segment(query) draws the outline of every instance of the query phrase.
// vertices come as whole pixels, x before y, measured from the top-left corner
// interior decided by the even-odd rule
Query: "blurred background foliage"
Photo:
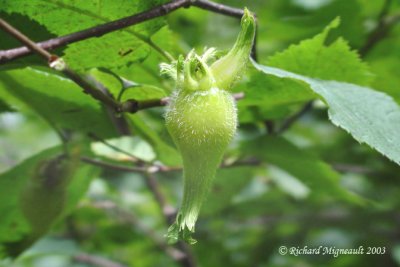
[[[121,138],[113,116],[71,82],[46,68],[40,59],[34,55],[0,65],[0,183],[0,254],[3,258],[0,266],[26,267],[143,266],[184,266],[165,244],[166,220],[158,197],[162,194],[169,206],[178,207],[182,194],[180,158],[164,126],[162,107],[123,116],[123,120],[130,135]],[[203,206],[196,233],[198,243],[189,249],[198,266],[302,266],[400,266],[400,183],[399,166],[366,145],[358,143],[348,133],[329,122],[326,105],[309,91],[299,82],[264,75],[250,68],[233,91],[246,93],[246,97],[238,102],[240,125],[236,138],[230,147],[207,201]],[[246,6],[258,15],[257,62],[290,69],[292,62],[305,60],[307,53],[318,58],[323,53],[311,46],[304,53],[279,59],[280,52],[320,33],[336,18],[340,16],[340,25],[329,32],[323,44],[327,47],[341,37],[353,52],[333,50],[318,72],[313,65],[302,74],[317,78],[348,81],[384,92],[400,104],[400,1],[396,0],[225,0],[217,2],[239,8]],[[192,7],[178,10],[166,16],[97,38],[75,43],[54,52],[64,56],[69,65],[106,88],[116,98],[145,100],[166,97],[173,89],[172,81],[159,75],[159,63],[194,49],[201,51],[207,46],[226,51],[233,44],[239,29],[239,19]],[[62,35],[136,13],[168,1],[48,1],[22,1],[0,0],[0,16],[36,41]],[[72,136],[77,132],[83,133],[80,148],[86,161],[72,175],[72,181],[65,190],[65,210],[52,229],[14,261],[9,256],[8,244],[22,240],[32,234],[21,211],[19,196],[30,179],[40,172],[37,166],[63,152],[61,136]],[[332,246],[337,248],[386,247],[384,255],[342,255],[336,258],[330,255],[279,255],[279,246],[296,247]],[[0,30],[0,50],[20,46],[17,42]],[[287,121],[308,103],[304,113],[291,124]],[[94,166],[99,161],[122,167]],[[352,58],[357,50],[364,63]]]

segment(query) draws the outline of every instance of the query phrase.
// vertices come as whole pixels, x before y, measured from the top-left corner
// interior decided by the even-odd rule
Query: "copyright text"
[[[295,256],[306,255],[328,255],[336,258],[342,255],[377,255],[381,254],[382,255],[386,253],[386,247],[368,247],[360,246],[356,248],[337,248],[333,246],[326,246],[310,247],[306,246],[302,247],[294,247],[280,246],[278,250],[280,255],[291,255]]]

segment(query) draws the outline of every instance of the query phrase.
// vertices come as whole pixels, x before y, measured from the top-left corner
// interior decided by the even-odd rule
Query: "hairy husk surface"
[[[222,159],[225,150],[234,137],[237,125],[237,113],[234,99],[228,91],[240,77],[246,65],[251,49],[255,33],[255,18],[246,8],[241,23],[242,29],[232,49],[223,57],[217,60],[209,66],[208,62],[214,59],[215,52],[213,48],[206,50],[203,55],[197,55],[194,51],[190,52],[186,58],[180,57],[175,63],[162,65],[162,71],[176,80],[176,89],[173,94],[165,115],[167,128],[174,142],[182,155],[183,163],[184,191],[182,204],[175,221],[168,230],[167,237],[171,244],[181,239],[193,245],[196,241],[191,236],[195,231],[195,224],[199,214],[201,206],[211,186],[217,169]]]
[[[235,133],[237,122],[236,108],[234,100],[228,92],[215,88],[205,91],[194,91],[188,92],[182,91],[175,95],[169,108],[166,114],[166,122],[167,128],[181,153],[183,161],[184,173],[184,193],[182,205],[175,224],[170,227],[169,237],[172,242],[178,239],[183,239],[191,243],[195,242],[189,235],[194,232],[195,224],[202,204],[214,178],[216,170],[221,161],[223,154]]]

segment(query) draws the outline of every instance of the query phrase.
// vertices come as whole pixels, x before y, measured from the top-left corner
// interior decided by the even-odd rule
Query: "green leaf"
[[[77,245],[74,241],[70,240],[57,238],[53,237],[44,237],[36,243],[18,259],[18,262],[28,261],[33,259],[36,257],[46,255],[57,255],[61,256],[62,255],[66,256],[66,255],[71,257],[80,252]]]
[[[159,64],[162,62],[166,62],[170,63],[170,59],[161,53],[156,53],[153,51],[143,61],[135,62],[126,66],[123,66],[113,71],[119,75],[132,81],[138,84],[146,84],[168,89],[171,91],[175,83],[162,77],[161,78]],[[164,26],[150,38],[163,51],[165,51],[173,57],[183,53],[183,51],[176,45],[179,41],[176,35],[166,26]]]
[[[160,99],[167,96],[167,93],[163,89],[156,86],[146,84],[142,84],[127,80],[122,78],[111,72],[97,69],[90,70],[90,74],[94,77],[96,81],[100,83],[112,94],[114,98],[122,102],[129,99],[134,99],[140,101],[151,100],[156,99]]]
[[[329,107],[328,113],[330,119],[335,125],[344,129],[348,132],[358,141],[362,143],[366,143],[384,155],[398,164],[400,164],[400,143],[398,142],[400,135],[400,108],[392,98],[383,93],[375,91],[369,88],[347,83],[334,81],[326,81],[314,79],[276,68],[261,65],[253,61],[254,66],[263,73],[283,78],[288,78],[301,81],[307,84],[311,90],[318,94],[325,101]]]
[[[123,87],[123,82],[120,77],[113,73],[107,70],[95,68],[88,71],[89,75],[98,83],[100,83],[116,100]]]
[[[245,92],[245,97],[237,103],[239,111],[239,116],[242,121],[252,121],[248,119],[242,120],[242,113],[251,111],[249,107],[257,107],[257,110],[254,110],[255,120],[259,120],[281,118],[287,116],[293,109],[297,110],[298,105],[315,98],[315,94],[312,92],[304,89],[304,85],[297,81],[280,79],[273,77],[269,77],[257,71],[251,71],[250,79],[247,83],[238,85],[235,89],[235,91]]]
[[[111,1],[87,1],[59,0],[45,1],[41,0],[21,1],[14,1],[0,0],[0,10],[9,13],[17,13],[25,15],[45,26],[50,32],[60,36],[78,31],[128,16],[133,15],[165,2],[164,0],[138,1],[119,0]],[[140,60],[145,58],[153,48],[154,45],[149,41],[150,36],[164,25],[164,21],[160,17],[152,20],[98,37],[69,45],[65,51],[65,58],[69,65],[74,69],[85,69],[95,67],[111,67],[122,66],[128,63]]]
[[[277,67],[312,77],[323,79],[332,79],[360,84],[368,84],[372,77],[368,70],[368,66],[360,60],[359,56],[353,51],[351,51],[346,41],[340,38],[332,42],[330,35],[335,28],[339,26],[339,19],[335,19],[331,24],[327,26],[323,32],[310,39],[303,41],[296,45],[292,45],[287,49],[269,58],[268,65]],[[261,73],[257,72],[251,72],[250,80],[245,84],[240,85],[236,90],[245,92],[246,97],[238,103],[239,110],[250,106],[254,106],[258,107],[255,120],[260,120],[281,118],[286,116],[294,110],[298,109],[298,104],[311,100],[316,97],[312,91],[302,90],[304,85],[300,82],[293,80],[281,79],[273,77],[267,77]],[[251,121],[249,116],[241,121]]]
[[[53,159],[63,153],[62,147],[56,147],[42,151],[38,154],[33,156],[6,172],[0,175],[0,212],[2,216],[0,223],[0,258],[9,252],[13,255],[19,253],[45,233],[43,232],[34,232],[34,230],[25,216],[22,208],[24,204],[22,200],[26,196],[26,190],[31,190],[31,184],[36,182],[44,163]],[[52,218],[52,222],[59,220],[74,209],[78,201],[86,191],[91,180],[97,173],[98,170],[88,165],[81,165],[73,173],[72,179],[65,190],[66,193],[64,197],[63,210],[59,211],[57,217]],[[54,195],[49,190],[47,195],[37,196],[36,201],[42,200],[48,197],[49,202]],[[43,207],[37,206],[35,212],[40,212]],[[43,225],[47,231],[52,225]],[[41,192],[38,188],[34,187],[36,191]],[[43,214],[43,217],[52,215]],[[50,186],[49,188],[56,189]]]
[[[242,143],[242,148],[245,155],[255,156],[268,163],[275,165],[285,171],[302,181],[305,185],[311,189],[311,193],[315,196],[324,196],[328,195],[357,204],[361,204],[365,201],[356,195],[348,191],[340,185],[340,176],[328,165],[313,155],[298,148],[284,139],[278,137],[262,136],[262,137]]]
[[[166,92],[162,89],[158,87],[149,85],[140,85],[131,87],[125,89],[123,94],[121,100],[125,100],[132,99],[140,101],[159,99],[163,98],[167,96]]]
[[[9,104],[15,106],[22,112],[31,112],[32,109],[46,120],[57,129],[70,129],[86,133],[91,132],[99,135],[104,138],[115,136],[116,133],[107,113],[98,102],[82,92],[81,88],[71,81],[60,76],[28,67],[23,69],[17,69],[0,72],[0,97]]]
[[[340,16],[342,22],[340,27],[335,30],[341,36],[350,41],[352,47],[358,47],[364,42],[365,33],[364,29],[366,16],[362,13],[362,9],[376,2],[375,12],[380,10],[382,3],[379,1],[363,1],[369,3],[360,3],[360,1],[334,0],[336,1],[326,0],[315,1],[311,0],[272,0],[270,1],[264,1],[250,2],[246,3],[250,10],[256,11],[258,19],[259,29],[259,33],[257,43],[260,58],[294,43],[319,33],[324,26],[328,24],[335,18]]]
[[[0,17],[6,21],[14,27],[22,32],[28,36],[34,41],[40,41],[50,39],[56,37],[55,35],[50,33],[46,28],[35,21],[26,16],[16,13],[8,14],[2,11],[2,6],[0,6]],[[8,32],[1,30],[0,33],[0,49],[3,50],[15,48],[21,46],[21,42],[11,36]],[[37,55],[33,54],[34,55],[24,57],[16,60],[18,62],[25,64],[45,65],[46,63],[43,59]],[[2,68],[8,66],[5,64],[1,66]]]
[[[373,77],[369,72],[367,65],[361,61],[357,53],[351,50],[346,41],[341,38],[331,42],[329,36],[330,32],[335,28],[339,26],[339,19],[337,18],[328,25],[323,32],[310,39],[302,41],[297,45],[292,45],[287,49],[269,58],[268,63],[269,66],[277,67],[311,77],[329,80],[335,80],[353,83],[363,85],[368,85]]]
[[[128,34],[123,34],[115,32],[99,38],[85,40],[87,41],[72,44],[66,49],[64,58],[67,63],[72,69],[77,70],[87,69],[97,67],[105,67],[110,68],[122,66],[129,63],[142,60],[150,53],[150,49],[144,46]],[[117,33],[119,37],[115,37]],[[125,54],[130,53],[129,56]]]

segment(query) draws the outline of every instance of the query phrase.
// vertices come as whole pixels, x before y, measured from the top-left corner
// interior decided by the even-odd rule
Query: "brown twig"
[[[147,186],[152,193],[160,209],[167,224],[170,225],[174,222],[176,214],[176,209],[169,204],[161,190],[154,173],[159,172],[165,172],[181,170],[181,167],[166,167],[153,165],[145,167],[128,167],[109,163],[85,157],[81,160],[87,163],[102,167],[120,171],[142,172],[146,179],[145,180]],[[196,267],[196,262],[188,245],[181,241],[179,241],[177,246],[180,250],[171,250],[172,248],[165,247],[162,242],[158,242],[159,247],[163,248],[166,252],[170,256],[184,267]],[[252,159],[239,161],[227,164],[225,163],[221,164],[221,168],[228,168],[238,166],[251,166],[258,165],[262,162]],[[149,235],[150,238],[157,241],[157,239]]]
[[[64,74],[72,80],[79,86],[83,89],[83,92],[89,95],[114,110],[114,112],[121,112],[121,108],[119,103],[112,98],[103,93],[85,80],[82,77],[66,66],[62,71]]]
[[[160,209],[165,220],[168,225],[172,223],[174,219],[176,212],[175,208],[170,205],[167,201],[160,188],[161,188],[154,176],[154,174],[148,171],[152,167],[127,167],[113,164],[85,157],[82,157],[81,160],[85,162],[93,165],[120,171],[128,171],[139,172],[143,173],[145,180],[146,184],[150,191],[153,195]],[[196,263],[192,254],[190,248],[181,242],[178,243],[178,250],[168,246],[157,237],[155,235],[149,234],[149,231],[144,231],[154,242],[155,240],[156,245],[161,248],[170,256],[183,267],[195,267]]]
[[[147,168],[138,166],[139,167],[132,167],[119,164],[115,164],[96,159],[91,158],[87,157],[83,156],[85,157],[81,157],[81,161],[89,164],[92,165],[108,169],[117,171],[130,172],[139,172],[141,173],[146,172]]]
[[[147,186],[153,194],[155,198],[155,199],[159,205],[163,215],[168,225],[172,224],[175,218],[176,213],[176,209],[170,205],[169,205],[160,189],[160,187],[156,178],[153,173],[147,172],[145,173],[146,179],[145,179]]]
[[[143,163],[143,161],[131,153],[116,146],[101,138],[95,134],[94,133],[90,133],[88,136],[92,139],[97,141],[112,149],[125,155],[129,157],[132,162],[141,163]],[[122,134],[121,135],[122,137]]]
[[[183,167],[177,166],[175,167],[158,165],[140,166],[131,167],[125,165],[112,163],[101,160],[84,156],[81,157],[81,161],[86,163],[92,165],[116,171],[129,172],[147,173],[152,175],[152,174],[160,172],[166,172],[181,171]],[[261,162],[255,159],[251,159],[247,160],[239,160],[232,163],[222,163],[219,168],[230,168],[242,166],[257,166],[261,164]],[[164,206],[164,198],[160,196],[160,190],[154,190],[154,192],[158,191],[157,196],[158,201]],[[152,187],[157,185],[153,177],[148,185]]]
[[[142,101],[133,100],[133,99],[128,100],[121,104],[108,95],[97,89],[68,67],[65,63],[61,63],[63,66],[55,68],[59,70],[72,80],[83,89],[84,93],[88,94],[97,100],[109,107],[115,112],[124,112],[135,113],[140,110],[161,106],[164,106],[168,104],[169,98],[158,99]],[[0,27],[9,33],[28,47],[48,61],[49,65],[54,68],[52,65],[60,59],[56,56],[49,53],[46,50],[39,46],[19,31],[2,19],[0,19]],[[244,93],[238,93],[233,96],[238,100],[244,97]]]
[[[116,218],[121,219],[125,222],[133,225],[141,232],[151,239],[158,248],[163,251],[174,260],[178,262],[182,260],[185,256],[185,253],[176,248],[169,246],[161,236],[160,236],[150,228],[149,228],[144,224],[130,211],[124,209],[120,207],[115,203],[109,200],[104,201],[97,201],[91,204],[91,206],[107,211],[112,213],[113,217],[118,217]]]
[[[190,0],[176,0],[166,4],[158,6],[150,10],[127,17],[90,28],[77,32],[38,43],[37,46],[44,48],[42,49],[50,50],[93,37],[99,37],[107,33],[113,32],[157,17],[163,16],[179,8],[190,5]],[[0,63],[2,63],[27,55],[31,54],[31,51],[26,47],[21,47],[2,51],[0,51]]]
[[[44,49],[39,46],[34,42],[28,38],[23,34],[8,23],[4,20],[0,18],[0,27],[2,28],[16,39],[20,41],[21,43],[26,45],[27,48],[41,56],[50,62],[53,56]]]
[[[342,172],[348,172],[361,174],[365,174],[365,175],[374,173],[372,172],[374,171],[370,168],[363,166],[354,165],[350,164],[342,163],[333,163],[332,166],[335,170]]]
[[[275,124],[273,120],[266,120],[264,123],[265,126],[267,130],[267,134],[271,135],[275,134]]]
[[[167,224],[169,225],[173,223],[175,219],[176,212],[175,208],[169,205],[160,189],[160,187],[153,173],[147,172],[145,173],[146,179],[146,183],[148,187],[153,194],[155,199],[159,206],[165,219]],[[184,267],[193,267],[197,266],[197,265],[190,248],[182,241],[178,241],[177,247],[183,252],[185,257],[182,257],[178,262]]]
[[[154,165],[149,165],[148,163],[138,160],[132,155],[133,159],[136,160],[136,164],[138,163],[142,166],[138,166],[129,168],[124,166],[111,164],[111,163],[101,161],[85,157],[83,157],[83,161],[87,163],[102,167],[109,168],[116,170],[125,171],[133,171],[137,172],[140,171],[145,179],[146,184],[148,188],[153,195],[155,200],[160,208],[162,214],[165,220],[169,225],[174,219],[175,213],[175,209],[170,205],[168,203],[165,197],[162,192],[160,187],[153,173],[161,170],[161,167]],[[179,253],[174,253],[174,260],[178,263],[183,267],[196,267],[197,265],[193,255],[190,248],[185,244],[181,240],[177,246],[179,250],[175,250],[171,247],[164,251],[181,252]],[[108,143],[95,135],[90,135],[93,139],[97,140],[118,151],[125,154],[130,156],[130,154],[123,150]]]
[[[133,99],[130,99],[121,104],[120,111],[122,112],[135,113],[141,110],[168,105],[170,98],[166,97],[161,99],[156,99],[141,101],[137,101]],[[232,95],[235,100],[239,100],[244,98],[245,96],[244,92],[240,92]]]
[[[135,113],[140,110],[167,105],[169,98],[158,99],[142,101],[138,101],[133,99],[128,100],[123,103],[120,103],[105,93],[97,89],[79,75],[72,70],[56,56],[49,53],[46,49],[51,49],[57,47],[52,45],[55,39],[48,40],[46,44],[42,43],[36,43],[9,24],[1,19],[0,22],[1,27],[25,45],[25,47],[13,49],[5,51],[0,51],[0,63],[4,59],[12,59],[20,56],[29,54],[32,52],[37,53],[48,61],[49,66],[61,71],[83,89],[84,93],[88,94],[110,108],[115,112],[124,112]],[[181,7],[186,7],[193,5],[219,13],[235,17],[240,17],[244,14],[242,10],[215,3],[205,0],[176,0],[141,13],[79,32],[62,37],[56,38],[58,44],[62,45],[96,36],[100,36],[106,33],[132,25],[160,16],[167,14]],[[233,96],[237,99],[243,98],[244,93],[239,93]],[[58,61],[62,62],[62,66],[54,67],[52,64]]]
[[[371,31],[367,38],[367,40],[363,46],[359,50],[360,56],[365,57],[369,53],[376,44],[386,37],[394,25],[400,21],[400,13],[392,16],[387,16],[392,0],[386,0],[383,5],[377,19],[377,25],[374,30]]]
[[[168,3],[158,6],[146,11],[127,17],[90,28],[77,32],[43,41],[36,44],[36,46],[46,50],[52,50],[56,48],[65,46],[72,43],[88,39],[94,37],[99,37],[105,34],[112,32],[131,26],[162,16],[166,15],[182,7],[196,6],[200,8],[210,10],[210,11],[234,17],[239,18],[243,15],[243,10],[205,0],[175,0]],[[28,45],[24,43],[25,47],[21,47],[0,51],[0,63],[4,63],[33,53],[34,52],[30,50]]]
[[[385,0],[382,8],[378,16],[378,23],[375,29],[370,33],[364,46],[359,49],[359,52],[362,57],[365,57],[377,43],[387,36],[390,30],[396,23],[400,21],[400,14],[395,15],[387,18],[387,14],[392,0]],[[297,113],[290,117],[285,120],[277,131],[278,135],[282,133],[288,129],[302,116],[312,108],[312,100],[303,106]]]
[[[78,254],[73,257],[74,261],[91,265],[91,266],[104,267],[127,267],[127,266],[120,263],[115,262],[105,258],[97,256],[84,253],[79,253],[81,254]]]
[[[168,3],[135,15],[78,32],[44,41],[36,44],[27,37],[21,34],[22,38],[15,37],[23,43],[25,47],[16,48],[3,51],[0,51],[0,64],[29,54],[36,53],[47,59],[50,65],[60,59],[46,51],[49,50],[93,37],[98,37],[111,32],[157,17],[162,16],[182,7],[188,7],[192,5],[197,7],[237,18],[242,17],[243,13],[242,10],[215,3],[205,0],[175,0]],[[153,107],[166,105],[169,99],[160,99],[143,102],[138,102],[134,100],[129,100],[121,105],[113,99],[94,87],[71,70],[64,64],[61,69],[63,73],[84,89],[84,92],[90,95],[118,112],[135,112],[139,110]],[[146,169],[146,184],[153,194],[162,211],[165,218],[168,223],[172,223],[174,219],[174,209],[167,202],[152,172]],[[76,260],[105,267],[118,267],[122,266],[104,259],[85,254],[80,254],[75,257]],[[178,246],[185,255],[179,262],[183,267],[195,267],[196,263],[190,249],[186,244],[179,242]],[[116,167],[107,163],[87,158],[81,159],[88,163],[104,167],[112,167],[112,168],[126,171],[127,169],[123,166]],[[12,27],[2,27],[9,32],[14,33],[19,32]],[[244,97],[244,93],[239,93],[234,96],[237,100]],[[139,169],[131,167],[128,171],[144,171],[144,169]]]
[[[127,135],[131,135],[131,131],[128,123],[126,119],[123,115],[115,113],[114,109],[108,106],[105,106],[105,110],[112,124],[116,130],[119,135],[123,136]],[[110,98],[115,99],[114,97],[106,87],[105,85],[96,79],[95,78],[95,77],[91,75],[87,75],[88,80],[93,83],[95,87],[99,89],[102,93],[106,95]],[[120,102],[119,100],[116,101]]]
[[[313,101],[309,101],[296,113],[289,117],[285,120],[277,131],[278,134],[280,134],[287,130],[301,117],[311,109],[313,105]]]
[[[36,53],[45,59],[48,63],[50,67],[59,71],[63,73],[72,80],[83,89],[84,93],[88,94],[94,98],[107,105],[111,107],[116,111],[120,111],[120,107],[119,103],[114,100],[95,88],[76,73],[70,69],[68,67],[58,56],[51,54],[41,47],[39,46],[28,37],[4,20],[0,18],[0,27],[4,30],[29,48],[32,52]]]
[[[239,18],[241,18],[244,14],[242,9],[236,8],[235,8],[221,4],[206,0],[195,0],[193,1],[192,1],[191,5],[207,10],[229,16]]]

